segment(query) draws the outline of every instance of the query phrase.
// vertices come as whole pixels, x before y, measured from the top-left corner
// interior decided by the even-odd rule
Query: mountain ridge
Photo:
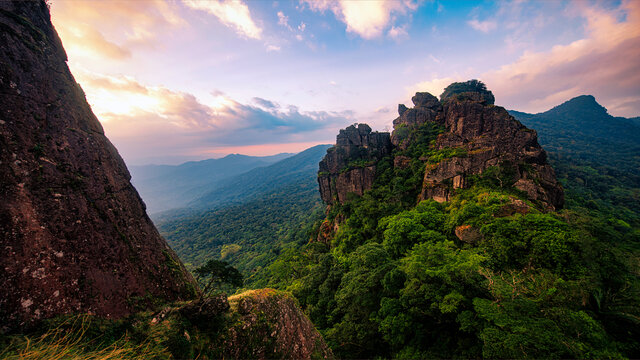
[[[141,195],[147,206],[148,213],[153,214],[185,206],[191,201],[218,186],[223,180],[245,172],[258,167],[267,166],[295,154],[282,153],[276,155],[259,157],[237,154],[230,154],[222,158],[187,162],[177,165],[144,165],[131,167],[132,181],[139,190]]]

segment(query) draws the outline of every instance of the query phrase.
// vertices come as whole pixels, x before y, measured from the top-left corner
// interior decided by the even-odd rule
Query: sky
[[[109,137],[129,165],[171,164],[238,153],[257,156],[300,151],[317,144],[334,143],[338,130],[354,123],[368,123],[376,131],[390,130],[399,102],[412,106],[410,98],[419,90],[438,96],[449,83],[479,78],[493,92],[498,106],[531,113],[542,112],[576,96],[589,93],[614,116],[640,116],[640,1],[538,1],[302,0],[291,1],[243,0],[133,0],[53,0],[51,6],[52,20],[68,54],[68,65]]]

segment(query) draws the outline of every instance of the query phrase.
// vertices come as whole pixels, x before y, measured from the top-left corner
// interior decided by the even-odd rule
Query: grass
[[[42,335],[22,336],[13,336],[8,339],[8,343],[2,344],[5,348],[0,354],[0,359],[25,359],[29,360],[42,359],[52,360],[65,359],[81,359],[98,360],[121,359],[168,359],[172,357],[167,349],[148,339],[140,343],[135,343],[129,339],[127,333],[115,342],[104,338],[100,335],[96,336],[91,336],[89,331],[95,320],[91,315],[77,315],[66,319],[57,326],[49,329]]]

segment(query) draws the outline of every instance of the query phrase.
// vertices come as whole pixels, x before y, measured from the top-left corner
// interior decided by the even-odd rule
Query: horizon
[[[92,109],[128,165],[173,164],[223,157],[232,153],[260,156],[299,152],[314,145],[333,143],[338,130],[356,122],[369,124],[375,131],[389,130],[399,102],[411,106],[410,97],[418,90],[438,96],[449,83],[476,78],[484,82],[496,97],[496,104],[512,110],[538,114],[577,96],[590,94],[614,116],[634,117],[640,115],[640,64],[627,60],[640,56],[640,3],[632,1],[601,2],[473,2],[453,3],[434,1],[298,1],[294,2],[224,1],[126,1],[89,2],[62,0],[51,3],[52,20],[67,52],[72,73],[85,92]]]

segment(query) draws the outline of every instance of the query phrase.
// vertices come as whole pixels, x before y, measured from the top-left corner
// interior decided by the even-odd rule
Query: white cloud
[[[490,21],[488,20],[484,21],[480,21],[476,19],[474,19],[467,22],[470,26],[476,30],[486,33],[496,29],[498,24],[494,21]]]
[[[388,35],[392,38],[397,40],[398,39],[409,36],[408,35],[408,33],[406,29],[407,25],[405,25],[398,27],[394,26],[389,30]]]
[[[183,0],[184,4],[193,9],[205,11],[217,17],[224,25],[235,29],[237,33],[244,37],[256,39],[261,39],[262,29],[256,25],[251,16],[248,6],[240,0],[209,0],[205,1],[191,0]]]
[[[123,60],[131,58],[133,53],[140,48],[149,48],[158,45],[167,32],[185,24],[184,20],[177,15],[173,5],[159,0],[139,1],[129,1],[113,0],[92,2],[78,1],[53,1],[51,8],[52,20],[70,58],[75,59],[79,56],[87,58],[93,61],[114,60]]]
[[[281,50],[281,47],[276,45],[270,45],[272,44],[268,45],[267,44],[266,51],[269,52],[277,52]]]
[[[215,149],[261,145],[267,143],[275,144],[291,143],[322,139],[318,137],[334,133],[335,128],[354,121],[352,112],[304,111],[295,106],[283,105],[263,98],[252,98],[252,104],[243,104],[218,91],[214,91],[205,99],[200,99],[190,93],[172,90],[162,86],[148,86],[131,77],[102,75],[85,70],[77,70],[74,74],[86,93],[87,98],[109,137],[128,161],[138,162],[143,158],[170,156],[202,155]]]
[[[278,17],[278,24],[287,28],[290,30],[291,30],[291,28],[288,22],[288,16],[284,15],[285,14],[281,11],[278,11],[277,15]]]
[[[329,10],[333,12],[338,19],[347,25],[347,32],[355,33],[365,39],[371,39],[380,37],[389,26],[393,26],[393,18],[392,14],[403,14],[417,9],[418,4],[412,1],[384,0],[362,0],[358,1],[348,0],[302,0],[311,10],[323,12]],[[397,27],[395,33],[399,34]]]

